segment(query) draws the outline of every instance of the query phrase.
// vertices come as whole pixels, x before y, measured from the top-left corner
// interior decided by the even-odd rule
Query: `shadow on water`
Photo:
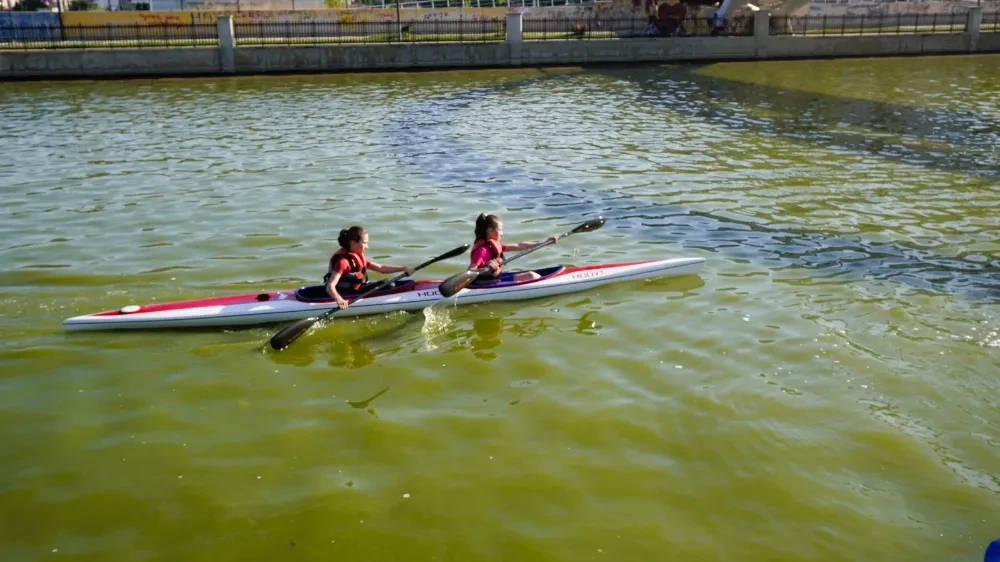
[[[734,80],[699,72],[700,66],[679,66],[651,69],[632,69],[596,68],[589,72],[627,83],[636,91],[640,100],[659,109],[698,118],[700,122],[764,136],[776,137],[815,148],[842,150],[938,171],[1000,179],[1000,123],[994,117],[978,112],[945,108],[926,108]]]
[[[732,257],[771,262],[771,267],[804,267],[825,278],[891,280],[931,293],[960,293],[969,297],[992,299],[1000,297],[1000,260],[976,254],[949,256],[901,242],[878,242],[860,235],[827,235],[783,225],[779,228],[629,196],[585,190],[570,181],[549,177],[499,160],[461,141],[451,126],[454,111],[492,96],[512,96],[522,88],[580,79],[578,74],[554,74],[454,93],[411,106],[406,114],[393,119],[388,131],[387,150],[441,184],[469,194],[484,195],[507,206],[533,209],[540,214],[575,221],[600,213],[613,220],[617,229],[639,231],[642,237],[719,253]],[[699,75],[697,66],[682,67],[587,70],[634,86],[640,100],[662,111],[678,112],[739,131],[765,133],[817,148],[856,150],[889,161],[966,174],[999,177],[996,153],[966,140],[970,121],[995,137],[1000,125],[987,116],[965,111],[914,108],[887,103],[796,91]],[[929,139],[946,147],[927,148],[911,142],[890,147],[862,132],[840,130],[834,135],[820,132],[846,121],[854,126]],[[764,119],[750,116],[744,105],[765,102],[778,103],[789,116]],[[706,103],[688,104],[672,95],[664,95],[665,83],[686,83],[688,94]]]
[[[385,387],[372,396],[362,400],[354,401],[346,401],[352,408],[359,409],[366,409],[370,406],[373,401],[384,394],[389,391],[390,387]]]

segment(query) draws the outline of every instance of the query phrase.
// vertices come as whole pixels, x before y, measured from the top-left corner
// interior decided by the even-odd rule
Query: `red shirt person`
[[[377,272],[386,274],[390,273],[405,272],[410,276],[413,272],[412,268],[404,266],[381,265],[367,259],[364,252],[368,247],[368,233],[360,226],[354,226],[341,230],[337,240],[341,247],[332,255],[328,263],[328,271],[324,279],[326,286],[327,293],[337,301],[339,308],[348,308],[348,302],[339,292],[354,293],[363,289],[368,282],[367,270],[371,269]]]

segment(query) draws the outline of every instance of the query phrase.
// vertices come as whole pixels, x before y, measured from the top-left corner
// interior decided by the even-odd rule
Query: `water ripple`
[[[990,257],[971,255],[961,247],[975,240],[1000,253],[996,217],[987,212],[998,188],[981,180],[948,182],[926,190],[952,203],[939,210],[923,209],[924,189],[883,187],[888,171],[884,159],[858,166],[849,155],[827,156],[827,166],[809,166],[804,158],[822,159],[802,148],[767,141],[767,135],[729,139],[726,129],[746,129],[746,107],[726,100],[737,99],[743,104],[780,97],[797,118],[780,126],[796,130],[794,137],[821,151],[829,149],[822,134],[809,131],[825,127],[825,120],[794,111],[798,107],[823,107],[823,114],[848,115],[857,125],[877,128],[898,126],[875,120],[860,121],[850,99],[752,87],[753,97],[746,101],[743,91],[714,90],[707,108],[689,102],[721,79],[704,79],[699,73],[671,68],[610,73],[629,89],[582,100],[565,113],[555,110],[540,114],[507,95],[572,97],[575,83],[594,80],[589,76],[553,76],[485,87],[428,100],[408,109],[395,120],[388,139],[400,158],[442,183],[458,182],[484,190],[511,207],[545,196],[543,205],[532,205],[536,212],[576,219],[599,213],[611,217],[619,228],[640,230],[637,234],[687,246],[788,265],[820,269],[815,275],[844,274],[902,282],[921,290],[956,292],[994,299],[1000,296],[1000,269]],[[478,118],[515,124],[485,136],[482,130],[456,126],[451,111],[488,93],[495,99],[474,108]],[[575,139],[571,146],[535,144],[534,150],[545,150],[546,158],[533,168],[511,157],[535,134]],[[985,165],[996,159],[996,151],[971,152],[972,146],[958,150]],[[929,250],[937,239],[960,233],[950,238],[951,254]],[[594,173],[582,177],[577,171],[614,170],[599,187]],[[851,255],[848,259],[831,260],[831,248]],[[651,120],[647,106],[634,104],[634,97],[657,108]],[[692,129],[690,117],[703,117],[702,126]],[[642,183],[632,186],[630,174],[641,174]],[[665,158],[681,166],[655,166]],[[601,139],[600,145],[588,141],[586,135]],[[972,174],[980,168],[964,166],[963,170]],[[872,237],[866,225],[877,225]],[[700,152],[703,162],[689,156]]]
[[[197,559],[611,559],[769,560],[807,558],[837,560],[972,559],[997,519],[998,353],[997,122],[995,57],[903,60],[320,76],[0,84],[3,204],[0,216],[0,422],[8,430],[0,447],[0,558]],[[613,285],[575,295],[457,307],[442,303],[423,312],[324,322],[282,354],[261,352],[276,327],[107,334],[62,331],[67,316],[131,304],[291,287],[320,281],[340,228],[359,222],[369,228],[372,259],[413,265],[471,238],[473,218],[481,211],[502,212],[511,241],[543,238],[598,212],[614,218],[599,232],[573,238],[523,259],[524,266],[595,263],[691,254],[709,259],[701,275]],[[466,262],[454,259],[421,272],[435,278],[461,270]]]

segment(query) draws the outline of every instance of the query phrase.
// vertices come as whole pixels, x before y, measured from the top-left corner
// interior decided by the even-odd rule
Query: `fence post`
[[[523,16],[521,12],[509,12],[505,14],[506,16],[506,24],[507,44],[510,57],[510,66],[520,66],[522,62]]]
[[[217,18],[217,24],[220,55],[220,71],[224,73],[235,73],[235,43],[233,17],[230,15],[224,15]]]
[[[511,44],[520,44],[522,41],[522,24],[523,22],[522,13],[518,12],[514,13],[507,12],[506,15],[506,20],[507,42]]]
[[[770,12],[758,11],[753,13],[755,47],[754,52],[756,58],[767,58],[767,45],[769,40],[770,18]]]
[[[970,9],[967,14],[966,33],[969,37],[969,51],[973,52],[977,51],[977,45],[980,32],[980,28],[982,20],[982,16],[983,12],[982,7],[977,6]]]

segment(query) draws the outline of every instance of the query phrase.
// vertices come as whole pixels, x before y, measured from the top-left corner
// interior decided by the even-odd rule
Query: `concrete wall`
[[[966,33],[876,36],[820,37],[792,36],[663,38],[630,40],[529,41],[522,43],[387,44],[363,45],[235,47],[234,70],[240,74],[279,72],[325,72],[349,70],[401,70],[419,68],[531,66],[621,62],[653,62],[872,56],[965,53],[972,52],[972,36]],[[36,78],[159,75],[225,74],[219,48],[168,48],[145,49],[0,51],[0,78]],[[981,33],[975,43],[977,52],[1000,52],[1000,33]]]
[[[220,50],[216,48],[169,48],[157,49],[142,49],[35,50],[31,51],[0,51],[0,78],[110,77],[117,76],[220,74]]]
[[[977,45],[977,52],[997,53],[1000,52],[1000,32],[994,33],[983,33],[978,36]]]
[[[756,42],[753,37],[698,37],[694,38],[673,38],[627,41],[574,41],[552,42],[526,42],[521,46],[520,61],[521,65],[584,64],[591,63],[693,61],[754,59]]]
[[[867,37],[770,37],[762,44],[752,37],[714,38],[672,38],[628,41],[612,40],[526,42],[518,46],[501,43],[470,44],[295,47],[254,47],[237,49],[236,72],[245,74],[288,71],[316,72],[350,70],[467,67],[538,66],[571,64],[729,60],[775,58],[798,58],[970,53],[970,39],[966,34]],[[998,33],[980,36],[978,51],[1000,52],[1000,41],[987,41],[1000,37]]]
[[[769,37],[762,54],[763,58],[809,58],[887,55],[908,55],[966,53],[970,52],[970,36],[964,34],[940,34],[848,37],[819,37],[785,36]]]

